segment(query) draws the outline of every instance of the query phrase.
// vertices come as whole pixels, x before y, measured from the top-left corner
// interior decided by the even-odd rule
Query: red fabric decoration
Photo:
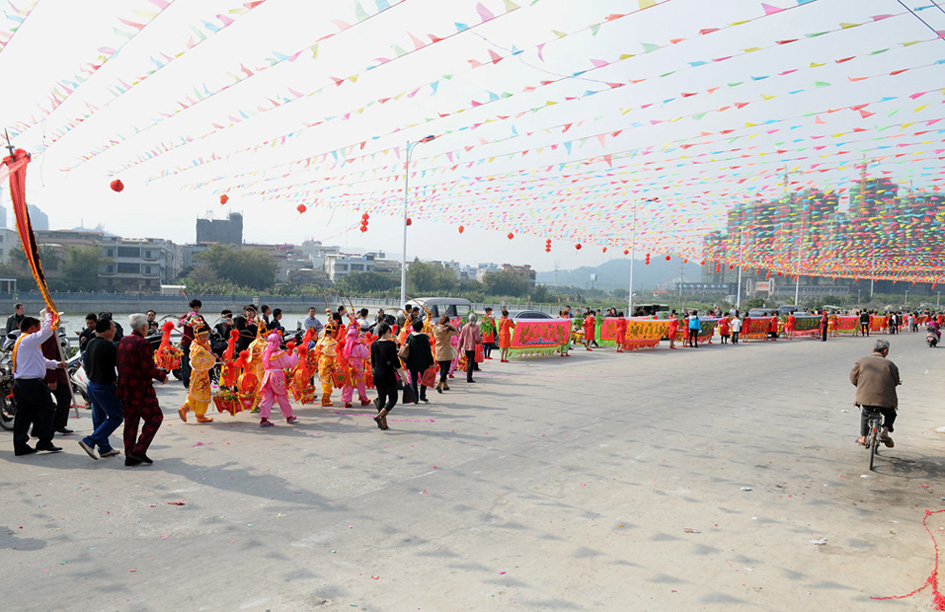
[[[116,192],[121,192],[125,188],[123,183],[120,179],[116,179],[110,182],[110,188]]]

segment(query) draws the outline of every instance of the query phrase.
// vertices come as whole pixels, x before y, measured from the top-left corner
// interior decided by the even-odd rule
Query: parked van
[[[412,299],[407,302],[411,307],[415,305],[421,308],[422,311],[429,311],[433,318],[435,323],[441,316],[445,315],[451,318],[459,317],[465,320],[472,309],[472,305],[469,300],[462,298],[436,297]]]

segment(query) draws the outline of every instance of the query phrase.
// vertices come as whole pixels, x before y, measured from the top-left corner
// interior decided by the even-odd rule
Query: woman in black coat
[[[409,353],[405,364],[410,373],[410,384],[414,392],[415,403],[429,401],[426,396],[426,387],[420,384],[420,380],[423,374],[434,362],[429,336],[422,333],[423,325],[422,321],[416,320],[411,324],[414,332],[409,335],[406,342],[409,347]]]

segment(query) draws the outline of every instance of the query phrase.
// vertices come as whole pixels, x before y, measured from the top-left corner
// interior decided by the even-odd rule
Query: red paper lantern
[[[625,256],[629,255],[630,251],[627,249],[626,248],[623,252]]]
[[[666,261],[670,261],[671,260],[671,256],[670,255],[666,255],[665,258]]]
[[[368,230],[367,226],[361,226],[360,229],[361,232],[363,233],[367,231]]]
[[[123,183],[120,179],[116,179],[110,182],[110,188],[114,191],[120,193],[125,188]]]
[[[733,265],[729,265],[728,267],[729,269],[733,269],[734,266]]]
[[[514,236],[512,232],[510,232],[507,234],[507,238],[510,240],[512,240]]]
[[[602,249],[602,253],[606,253],[607,251],[607,247],[603,247]]]
[[[365,212],[362,216],[362,220],[368,220],[369,218],[369,214]]]
[[[412,224],[412,220],[411,218],[407,218],[406,221],[406,226],[411,226]]]
[[[461,235],[463,233],[465,228],[462,225],[458,227],[458,231]]]
[[[307,208],[304,204],[301,204],[297,206],[297,210],[300,214],[306,212]]]
[[[683,263],[686,264],[684,263],[688,263],[688,259],[686,258],[685,257]]]
[[[224,194],[220,196],[219,200],[221,205],[225,205],[228,201],[229,199],[228,195]]]
[[[578,250],[580,250],[582,247],[583,246],[579,243],[575,245],[575,249]]]

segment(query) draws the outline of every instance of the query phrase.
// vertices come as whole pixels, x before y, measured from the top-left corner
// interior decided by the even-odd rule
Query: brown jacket
[[[855,397],[855,404],[862,406],[877,406],[887,408],[898,408],[898,402],[896,387],[901,384],[898,368],[894,363],[876,352],[857,361],[850,373],[850,382],[857,387]]]
[[[433,329],[433,333],[435,341],[435,359],[438,361],[451,361],[455,355],[450,343],[450,339],[459,333],[455,327],[450,324],[436,324]]]

